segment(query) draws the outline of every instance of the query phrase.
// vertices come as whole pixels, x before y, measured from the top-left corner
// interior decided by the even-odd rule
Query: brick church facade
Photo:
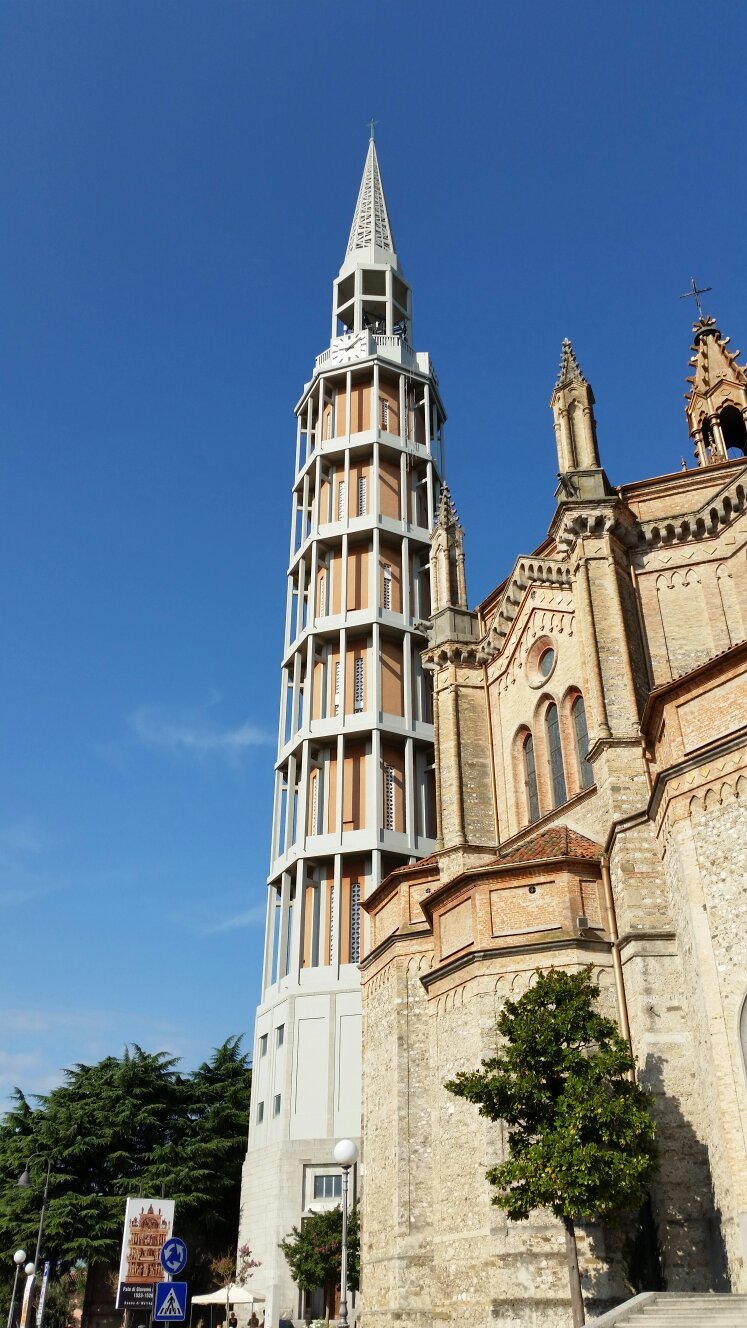
[[[364,900],[370,938],[362,961],[363,1057],[362,1323],[547,1327],[565,1320],[569,1297],[562,1228],[549,1214],[513,1224],[491,1202],[485,1170],[502,1156],[502,1129],[444,1090],[444,1081],[495,1052],[495,1019],[504,999],[524,992],[537,968],[592,966],[604,1004],[631,1042],[640,1081],[653,1095],[662,1166],[652,1193],[648,1242],[628,1229],[580,1228],[580,1251],[586,1308],[597,1314],[645,1286],[639,1246],[655,1242],[661,1278],[667,1290],[747,1290],[747,470],[747,374],[710,317],[696,322],[686,414],[696,467],[612,487],[600,462],[591,390],[567,341],[551,402],[559,459],[557,510],[541,547],[517,558],[507,577],[477,609],[468,608],[462,531],[448,489],[442,488],[431,543],[432,616],[423,661],[433,676],[438,836],[434,855],[392,871]]]

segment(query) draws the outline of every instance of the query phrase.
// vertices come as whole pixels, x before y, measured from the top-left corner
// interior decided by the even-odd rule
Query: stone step
[[[600,1328],[612,1328],[619,1323],[620,1328],[747,1328],[747,1295],[722,1293],[645,1293],[617,1307],[596,1321]]]
[[[737,1314],[720,1311],[707,1311],[701,1314],[688,1313],[680,1316],[651,1314],[630,1316],[624,1323],[632,1326],[644,1325],[648,1328],[672,1328],[672,1325],[692,1325],[698,1328],[730,1328],[744,1328],[747,1323],[747,1314],[741,1313]]]

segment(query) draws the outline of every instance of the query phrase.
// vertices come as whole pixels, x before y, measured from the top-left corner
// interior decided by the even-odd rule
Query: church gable
[[[594,778],[587,759],[588,741],[583,667],[572,590],[568,584],[546,585],[527,586],[508,633],[486,669],[497,769],[500,836],[503,841],[568,803],[591,786]],[[486,655],[496,645],[496,634],[489,631],[482,645]]]

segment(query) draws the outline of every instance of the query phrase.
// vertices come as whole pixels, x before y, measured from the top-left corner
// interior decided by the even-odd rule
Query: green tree
[[[579,1220],[607,1220],[642,1203],[657,1168],[655,1131],[649,1108],[650,1099],[633,1080],[634,1061],[614,1022],[598,1013],[593,1004],[600,993],[588,969],[572,974],[553,969],[546,973],[537,972],[535,984],[517,1001],[506,1001],[496,1024],[505,1044],[498,1055],[482,1062],[481,1069],[460,1073],[445,1085],[449,1091],[478,1105],[481,1115],[508,1125],[508,1158],[487,1171],[487,1179],[499,1191],[492,1199],[512,1220],[525,1220],[534,1209],[549,1207],[565,1227],[574,1326],[585,1323],[576,1247],[575,1222]]]
[[[325,1310],[328,1315],[334,1311],[334,1289],[340,1284],[342,1241],[342,1209],[337,1208],[313,1214],[304,1221],[301,1227],[294,1226],[289,1234],[280,1244],[295,1282],[306,1293],[318,1287],[323,1287],[325,1298]],[[351,1291],[357,1291],[359,1286],[359,1219],[358,1208],[355,1204],[348,1214],[348,1286]]]
[[[64,1268],[80,1262],[114,1267],[119,1259],[125,1196],[163,1193],[176,1201],[176,1228],[190,1246],[189,1274],[196,1290],[210,1280],[209,1260],[233,1240],[238,1226],[241,1162],[246,1148],[251,1070],[239,1038],[231,1037],[189,1076],[179,1073],[177,1060],[162,1053],[149,1054],[136,1045],[126,1050],[121,1058],[109,1057],[92,1066],[79,1064],[66,1071],[63,1084],[33,1105],[16,1089],[12,1107],[0,1123],[0,1263],[9,1268],[13,1250],[19,1246],[34,1251],[45,1169],[41,1159],[31,1165],[32,1188],[21,1190],[15,1184],[27,1158],[34,1153],[53,1159],[43,1253]]]

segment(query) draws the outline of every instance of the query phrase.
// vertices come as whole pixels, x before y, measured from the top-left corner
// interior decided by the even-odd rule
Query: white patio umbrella
[[[192,1304],[221,1304],[232,1303],[241,1304],[264,1303],[265,1299],[263,1295],[248,1288],[234,1283],[207,1294],[192,1296]]]

